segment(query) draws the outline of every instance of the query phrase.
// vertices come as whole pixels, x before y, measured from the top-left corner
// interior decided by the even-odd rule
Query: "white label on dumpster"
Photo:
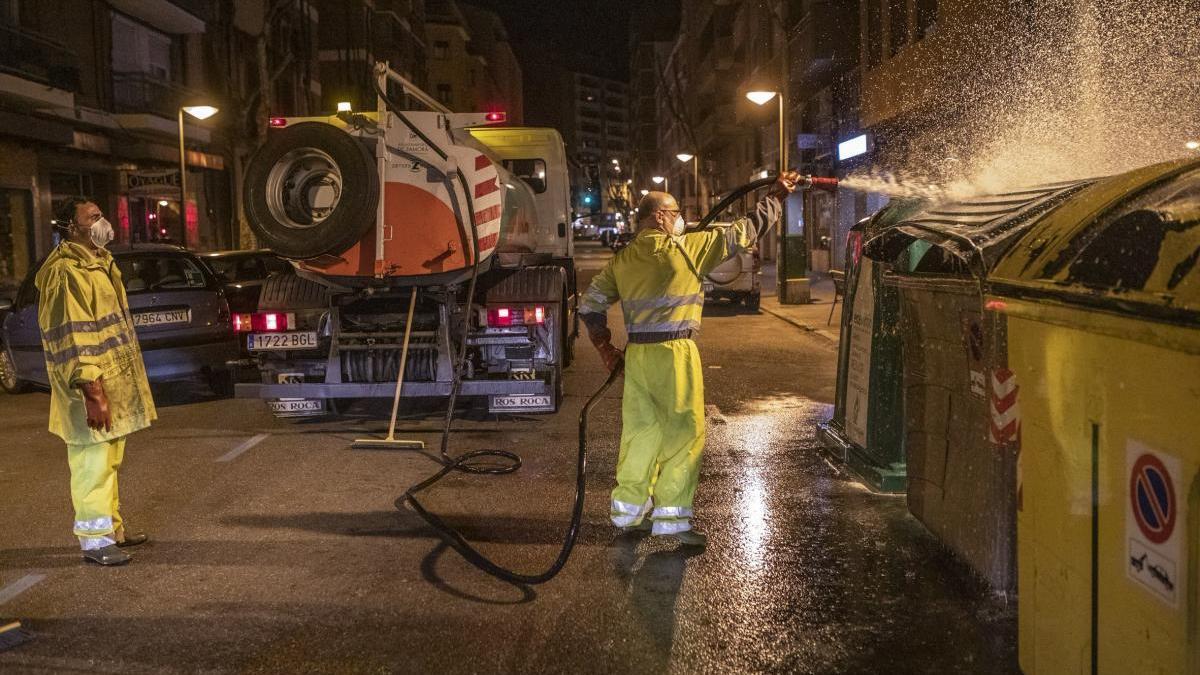
[[[1125,563],[1127,575],[1158,598],[1174,608],[1179,608],[1179,597],[1186,597],[1186,550],[1184,541],[1187,530],[1185,505],[1180,500],[1187,497],[1177,492],[1178,479],[1183,476],[1180,461],[1171,455],[1153,450],[1133,439],[1127,442],[1126,501],[1126,525],[1127,557]]]
[[[867,446],[867,432],[872,343],[874,327],[874,284],[873,261],[862,257],[858,274],[853,305],[848,360],[846,408],[846,429],[849,440],[860,447]]]

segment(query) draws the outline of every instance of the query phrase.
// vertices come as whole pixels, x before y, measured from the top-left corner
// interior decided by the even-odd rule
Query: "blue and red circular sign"
[[[1134,462],[1130,479],[1130,496],[1134,516],[1141,533],[1153,544],[1162,544],[1169,540],[1173,532],[1178,508],[1171,476],[1161,461],[1153,454],[1143,454]]]

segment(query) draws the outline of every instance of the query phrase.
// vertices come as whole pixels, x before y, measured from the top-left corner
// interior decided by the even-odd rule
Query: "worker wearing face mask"
[[[624,361],[625,377],[622,412],[623,429],[611,507],[611,522],[623,529],[651,530],[654,535],[670,536],[689,546],[705,546],[706,538],[691,525],[693,501],[705,439],[703,378],[698,350],[692,339],[699,329],[703,307],[702,279],[722,262],[755,243],[763,232],[777,224],[782,212],[781,199],[795,189],[802,176],[789,172],[780,178],[750,216],[727,226],[687,234],[679,205],[669,193],[649,192],[637,208],[637,235],[594,279],[580,302],[580,316],[607,367],[612,371]],[[606,317],[609,307],[620,300],[629,341],[624,354],[612,345]]]
[[[39,294],[38,319],[51,389],[49,430],[66,441],[74,512],[74,532],[81,544],[84,560],[104,565],[121,565],[132,559],[123,549],[146,542],[146,534],[128,532],[119,512],[118,477],[127,435],[149,426],[157,416],[120,273],[106,247],[114,237],[113,228],[93,201],[74,197],[61,206],[56,224],[63,240],[39,269],[35,281]]]

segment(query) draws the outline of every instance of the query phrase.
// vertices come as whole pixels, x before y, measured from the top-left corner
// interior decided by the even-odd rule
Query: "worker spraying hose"
[[[727,226],[687,233],[678,203],[669,193],[651,192],[645,195],[637,208],[637,237],[596,276],[581,299],[580,316],[605,365],[612,371],[624,360],[625,375],[620,452],[616,472],[617,485],[611,497],[611,522],[623,530],[640,530],[674,538],[686,546],[704,547],[707,538],[692,525],[693,504],[705,440],[705,411],[701,360],[693,338],[700,328],[704,301],[701,284],[708,273],[739,251],[753,246],[762,234],[777,224],[783,211],[781,200],[803,183],[811,186],[813,179],[791,172],[781,175],[750,215]],[[607,322],[608,307],[620,301],[629,342],[624,354],[614,346]]]
[[[698,355],[690,336],[698,326],[702,309],[701,282],[704,273],[742,249],[750,247],[779,221],[782,211],[781,199],[796,188],[836,189],[837,181],[787,173],[777,179],[762,179],[736,189],[718,203],[690,234],[684,231],[676,201],[666,193],[650,193],[639,207],[639,232],[633,243],[615,256],[584,296],[581,308],[592,339],[610,372],[604,384],[591,396],[580,411],[575,492],[572,514],[557,558],[545,571],[527,575],[501,567],[474,548],[463,536],[423,506],[417,495],[453,472],[504,474],[520,468],[520,457],[506,450],[479,449],[452,458],[447,451],[454,405],[452,396],[442,440],[443,469],[414,485],[395,501],[397,508],[411,507],[469,562],[496,578],[520,584],[540,584],[552,579],[564,568],[579,534],[586,490],[587,424],[591,410],[625,370],[626,356],[631,359],[624,397],[624,427],[617,482],[634,467],[643,472],[614,490],[614,500],[645,485],[645,495],[634,514],[614,511],[614,522],[621,527],[641,529],[649,516],[660,533],[672,535],[688,545],[704,545],[703,536],[691,529],[691,498],[695,490],[703,441],[703,387]],[[660,323],[679,322],[682,327],[660,326],[654,330],[630,330],[631,344],[625,355],[613,346],[605,318],[608,306],[621,301],[628,327],[646,328],[654,323],[648,319],[657,316]],[[727,226],[707,229],[710,223],[734,201],[767,185],[772,187],[750,216]],[[668,438],[686,453],[669,453],[670,467],[659,462],[660,448],[667,448]],[[690,333],[653,343],[650,339],[678,329]],[[510,464],[478,465],[483,458],[507,460]],[[656,388],[660,381],[671,387],[669,396]],[[661,485],[670,484],[668,505]],[[657,489],[657,499],[650,494],[652,485]],[[678,307],[683,318],[672,318]],[[692,301],[680,304],[678,296]]]

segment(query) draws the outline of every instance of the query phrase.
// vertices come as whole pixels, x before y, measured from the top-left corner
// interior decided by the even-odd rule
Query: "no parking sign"
[[[1186,504],[1182,503],[1177,481],[1183,477],[1179,460],[1171,455],[1153,450],[1132,439],[1127,444],[1126,537],[1128,541],[1126,567],[1127,575],[1172,607],[1178,607],[1179,597],[1185,597],[1186,550],[1183,542],[1186,531]]]

